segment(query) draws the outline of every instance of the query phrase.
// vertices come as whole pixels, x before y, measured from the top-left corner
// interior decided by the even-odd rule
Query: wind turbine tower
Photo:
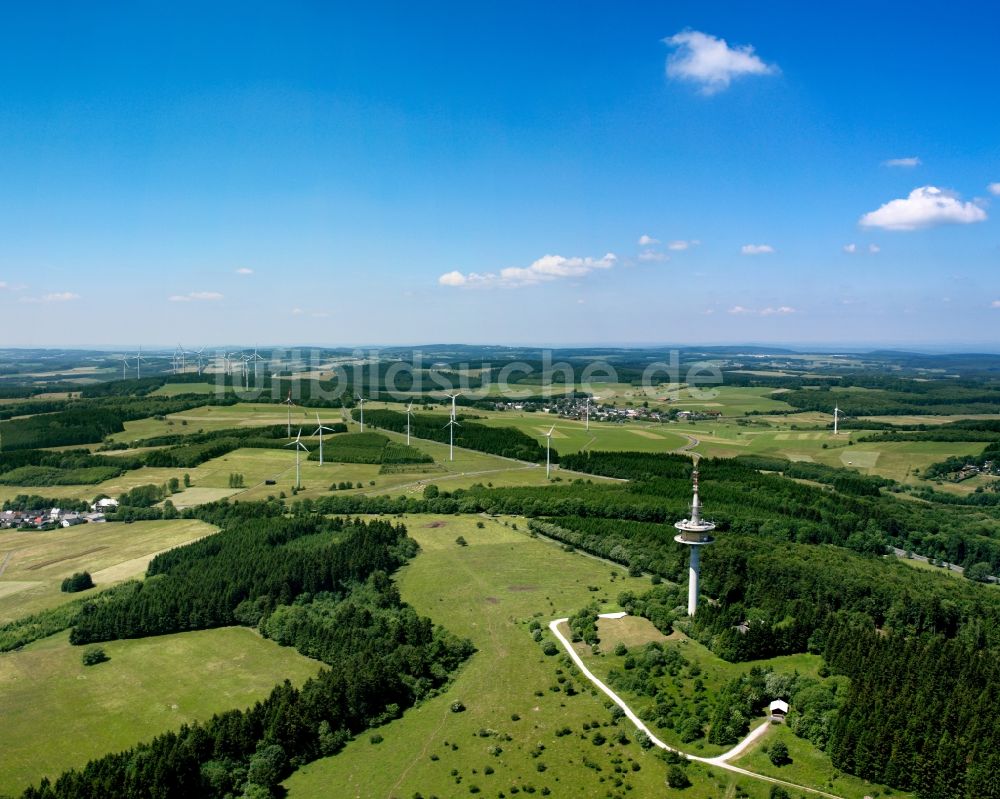
[[[360,432],[364,433],[364,413],[363,411],[365,399],[359,394],[357,398],[359,404],[360,412]]]
[[[411,425],[412,409],[412,400],[407,407],[406,411],[407,423],[407,440],[406,442],[409,447],[410,444]]]
[[[313,436],[319,436],[319,465],[322,466],[324,462],[323,453],[323,432],[325,431],[334,432],[332,428],[323,425],[320,419],[319,412],[316,413],[317,429],[314,431]]]
[[[253,363],[253,375],[254,383],[256,384],[258,380],[258,363],[264,361],[265,359],[259,355],[257,350],[257,346],[255,345],[251,358]]]
[[[295,440],[285,445],[286,446],[294,446],[296,454],[296,489],[301,489],[300,470],[300,452],[304,451],[309,452],[305,445],[301,441],[301,427]]]
[[[291,390],[289,389],[287,397],[283,404],[286,404],[288,410],[287,427],[287,437],[290,438],[290,419],[291,409],[294,404],[291,397]]]
[[[448,395],[452,401],[449,421],[446,426],[450,429],[449,450],[449,456],[450,462],[454,460],[454,426],[460,426],[456,417],[456,403],[457,397],[461,394],[457,393],[453,395]]]
[[[691,517],[678,522],[674,525],[678,532],[674,540],[679,543],[690,547],[688,606],[688,616],[694,616],[697,609],[699,590],[700,566],[700,547],[714,543],[714,538],[710,533],[717,527],[714,523],[703,520],[700,515],[701,508],[698,490],[699,471],[696,460],[692,475],[693,485],[693,498],[691,506]]]
[[[122,363],[122,381],[126,380],[126,370],[129,364],[128,363],[127,355],[123,355],[120,359]]]
[[[834,435],[838,435],[839,409],[839,407],[835,406],[834,413]]]
[[[141,345],[139,345],[136,357],[136,378],[137,380],[141,379],[141,371],[140,366],[141,362],[147,361],[142,356],[141,349]]]
[[[554,430],[554,424],[545,435],[546,441],[546,478],[548,479],[550,475],[550,460],[551,440]]]

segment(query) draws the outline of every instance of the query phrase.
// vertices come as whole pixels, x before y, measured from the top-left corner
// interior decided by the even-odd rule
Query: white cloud
[[[580,257],[566,257],[558,255],[546,255],[535,261],[529,267],[506,267],[498,273],[480,273],[472,272],[464,274],[456,270],[441,275],[438,279],[440,285],[455,287],[479,287],[483,288],[502,287],[508,288],[532,285],[564,278],[582,277],[593,271],[611,269],[619,259],[612,253],[607,253],[602,258]]]
[[[667,60],[666,73],[669,78],[684,80],[699,84],[702,94],[710,95],[727,88],[734,78],[745,75],[765,75],[779,72],[776,66],[766,64],[756,55],[752,46],[746,45],[731,48],[723,39],[698,31],[686,30],[662,40],[669,46],[676,48]]]
[[[883,162],[883,165],[889,167],[894,167],[911,168],[922,165],[922,160],[918,157],[905,157],[901,158],[890,159]]]
[[[246,267],[236,268],[235,273],[242,276],[245,276],[254,274],[254,270]]]
[[[638,240],[638,244],[641,246],[648,246],[658,244],[660,243],[659,240],[645,234],[643,234]]]
[[[639,253],[638,260],[642,262],[661,262],[669,260],[669,256],[663,253],[651,249],[647,249]]]
[[[775,252],[775,250],[771,245],[763,244],[746,244],[741,247],[741,253],[744,255],[752,255],[771,254]]]
[[[26,303],[57,303],[73,301],[81,298],[77,293],[67,292],[60,292],[51,293],[38,297],[21,297],[19,302]]]
[[[577,300],[577,304],[585,304],[586,302],[583,298]]]
[[[296,307],[291,310],[291,314],[294,316],[300,316],[304,314],[305,313],[303,309]]]
[[[462,286],[466,284],[467,280],[466,276],[456,270],[451,271],[451,272],[441,275],[438,280],[439,284],[449,286]]]
[[[182,295],[173,295],[169,297],[169,301],[174,302],[209,301],[217,301],[223,299],[223,294],[211,291],[195,291]]]
[[[994,182],[989,184],[987,188],[990,193],[994,195],[1000,196],[1000,182]]]
[[[5,281],[0,281],[0,290],[7,290],[8,288],[8,283]]]
[[[678,251],[682,251],[700,245],[700,240],[674,240],[667,245],[669,250]]]
[[[870,254],[875,254],[879,253],[882,249],[878,245],[873,243],[868,245],[868,250]]]
[[[852,254],[856,253],[857,249],[857,245],[854,243],[850,243],[843,246],[843,250],[845,253]]]
[[[878,209],[863,215],[858,222],[863,227],[874,227],[888,230],[909,231],[941,224],[968,224],[984,221],[987,217],[986,212],[973,202],[963,202],[953,193],[931,186],[917,187],[905,199],[896,199],[884,204]]]
[[[994,300],[991,304],[991,308],[993,308],[1000,309],[1000,299],[996,300]]]
[[[735,305],[727,311],[733,315],[757,315],[762,316],[787,315],[798,312],[792,307],[784,305],[776,307],[766,307],[760,310],[756,310],[739,305]]]

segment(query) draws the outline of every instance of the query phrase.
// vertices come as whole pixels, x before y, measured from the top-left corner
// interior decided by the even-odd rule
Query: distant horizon
[[[457,347],[493,347],[546,350],[557,349],[623,349],[647,350],[717,348],[735,349],[743,347],[747,348],[783,350],[799,354],[862,354],[882,352],[923,355],[1000,355],[1000,343],[982,344],[891,342],[845,343],[828,342],[809,345],[800,343],[739,341],[735,342],[653,343],[609,343],[605,342],[563,343],[523,343],[454,341],[450,342],[337,344],[325,343],[269,344],[256,346],[259,351],[278,349],[290,350],[305,349],[357,350],[411,349]],[[74,345],[0,346],[0,351],[89,351],[111,353],[134,353],[138,345],[128,345]],[[206,351],[229,350],[253,350],[255,346],[230,342],[203,345]],[[142,350],[149,353],[172,352],[177,349],[177,344],[142,344]]]

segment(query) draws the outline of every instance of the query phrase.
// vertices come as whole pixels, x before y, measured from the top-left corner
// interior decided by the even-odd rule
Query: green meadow
[[[0,794],[18,792],[46,775],[52,779],[67,768],[83,766],[92,758],[127,747],[196,720],[205,720],[224,710],[247,707],[266,696],[275,684],[286,678],[299,685],[319,670],[321,664],[264,639],[250,629],[233,627],[140,639],[112,641],[101,645],[110,659],[88,668],[81,663],[82,648],[69,645],[67,632],[30,644],[22,650],[0,655],[0,699],[4,723],[0,725],[0,749],[3,753],[3,766],[0,770]]]
[[[632,740],[634,730],[626,721],[613,726],[607,703],[571,672],[568,656],[545,656],[541,644],[534,641],[527,624],[570,614],[595,598],[605,609],[616,609],[615,599],[622,590],[641,590],[650,584],[646,578],[629,578],[622,568],[531,537],[524,532],[524,520],[419,515],[402,518],[422,551],[397,577],[403,599],[456,634],[469,637],[478,649],[446,692],[406,712],[404,716],[350,742],[341,753],[304,766],[285,782],[290,799],[327,799],[335,788],[337,797],[455,797],[478,793],[490,797],[531,792],[559,797],[662,796],[667,766],[653,751],[644,751]],[[736,795],[737,783],[749,798],[764,799],[770,790],[761,782],[692,763],[687,770],[694,784],[684,794],[695,799]],[[460,713],[451,708],[456,701],[465,707]],[[460,535],[467,545],[455,543]]]

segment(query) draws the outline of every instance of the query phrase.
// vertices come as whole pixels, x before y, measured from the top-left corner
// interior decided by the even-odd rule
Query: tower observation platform
[[[717,525],[701,518],[701,507],[699,497],[699,473],[696,461],[692,475],[693,485],[693,498],[691,506],[691,517],[678,522],[674,525],[678,532],[674,539],[678,543],[691,547],[689,571],[688,616],[694,616],[697,609],[699,590],[700,566],[700,548],[713,543],[715,539],[711,534]]]

